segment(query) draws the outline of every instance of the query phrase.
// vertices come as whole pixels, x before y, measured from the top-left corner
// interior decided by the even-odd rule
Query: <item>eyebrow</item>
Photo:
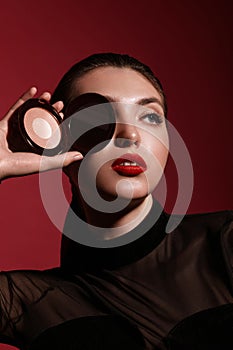
[[[151,98],[143,98],[137,101],[136,103],[140,105],[146,105],[151,103],[155,103],[159,104],[163,109],[164,107],[162,103],[158,98],[154,97],[149,97]]]
[[[152,103],[156,103],[160,105],[163,109],[164,111],[164,106],[163,104],[158,98],[154,97],[150,97],[148,98],[143,98],[136,101],[136,104],[142,105],[142,106]],[[117,99],[107,95],[103,95],[111,102],[120,102]]]

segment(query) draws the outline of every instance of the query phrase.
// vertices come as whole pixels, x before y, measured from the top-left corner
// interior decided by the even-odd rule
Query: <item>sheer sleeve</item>
[[[39,278],[41,272],[37,271],[22,271],[0,272],[0,343],[4,343],[20,347],[24,341],[22,338],[22,318],[27,309],[28,305],[39,300],[44,295],[46,282]]]
[[[13,279],[12,278],[10,273],[6,272],[0,272],[0,342],[12,345],[18,346],[16,339],[16,334],[17,332],[15,324],[16,320],[20,317],[21,312],[20,301],[20,293],[17,293],[17,289]]]

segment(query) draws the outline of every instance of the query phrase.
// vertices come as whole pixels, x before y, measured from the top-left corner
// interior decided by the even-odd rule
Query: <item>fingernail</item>
[[[73,156],[74,159],[79,160],[83,158],[83,155],[80,153],[77,154]]]

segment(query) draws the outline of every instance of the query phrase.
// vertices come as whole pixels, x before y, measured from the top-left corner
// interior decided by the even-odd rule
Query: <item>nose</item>
[[[129,147],[133,145],[136,145],[134,146],[138,147],[141,141],[140,135],[136,126],[134,125],[129,124],[117,123],[116,126],[115,133],[115,137],[114,142],[116,146],[122,148]]]

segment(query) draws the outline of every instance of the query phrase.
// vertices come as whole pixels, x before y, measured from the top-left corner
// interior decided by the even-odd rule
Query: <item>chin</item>
[[[97,188],[99,194],[104,200],[109,201],[114,201],[116,198],[128,201],[135,200],[145,199],[148,195],[152,193],[153,189],[154,188],[148,188],[147,182],[143,181],[144,182],[140,181],[130,178],[123,178],[123,177],[119,180],[115,183],[116,184],[110,182],[109,181],[108,186],[103,187],[103,186]]]

